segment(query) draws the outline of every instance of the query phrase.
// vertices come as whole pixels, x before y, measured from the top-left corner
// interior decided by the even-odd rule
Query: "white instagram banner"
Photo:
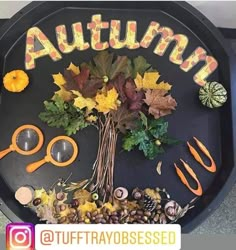
[[[35,226],[35,250],[47,250],[51,249],[62,250],[85,250],[89,249],[98,250],[142,250],[146,249],[151,250],[181,250],[181,226],[176,224],[164,225],[158,225],[126,224],[105,224],[107,225],[98,224],[94,225],[90,224],[80,224],[60,225],[56,224],[46,225],[40,224]]]

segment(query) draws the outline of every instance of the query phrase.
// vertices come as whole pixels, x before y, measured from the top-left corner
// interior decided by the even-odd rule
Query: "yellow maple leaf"
[[[157,81],[160,77],[160,74],[157,72],[145,72],[143,78],[138,72],[136,78],[134,79],[137,89],[137,90],[146,89],[144,90],[151,89],[160,89],[169,90],[171,89],[171,85],[167,83],[162,82],[158,84],[157,85]]]
[[[86,201],[91,201],[92,199],[91,193],[84,189],[78,189],[78,190],[74,192],[73,197],[73,199],[77,199],[81,205],[85,204]]]
[[[91,122],[96,122],[98,118],[99,117],[92,115],[88,115],[90,116],[86,117],[86,121]]]
[[[52,76],[54,80],[54,83],[58,86],[60,87],[61,86],[65,84],[66,82],[66,81],[61,73],[57,73],[59,74],[53,74]]]
[[[164,90],[168,91],[171,90],[172,87],[173,86],[168,83],[163,81],[161,82],[158,84],[157,83],[157,88],[156,89]]]
[[[105,203],[104,203],[101,209],[104,207],[111,211],[112,212],[116,211],[116,207],[114,206],[109,202]]]
[[[95,99],[97,103],[96,110],[97,108],[98,112],[101,112],[105,114],[109,112],[111,110],[117,110],[117,108],[119,104],[118,98],[118,94],[115,88],[111,88],[113,89],[107,91],[107,92],[103,89],[101,92],[96,95]]]
[[[55,92],[55,94],[52,98],[53,101],[55,99],[55,95],[58,95],[61,99],[65,101],[69,101],[72,100],[72,96],[73,97],[71,92],[66,90],[63,86],[62,87],[61,85],[59,90]]]
[[[50,196],[49,198],[49,196],[44,188],[40,188],[42,189],[36,189],[34,192],[34,199],[39,198],[41,199],[41,205],[43,205],[48,204]]]
[[[76,66],[71,62],[68,68],[67,69],[67,70],[71,70],[75,75],[77,75],[81,72],[80,71],[79,67]]]
[[[80,215],[83,217],[85,216],[87,212],[93,212],[97,210],[97,206],[95,202],[90,202],[86,201],[83,205],[79,205],[78,210],[80,211]]]
[[[72,91],[74,95],[78,96],[74,99],[74,106],[80,108],[78,109],[82,109],[86,107],[90,112],[94,107],[95,109],[96,103],[92,98],[84,98],[80,92],[76,91]]]

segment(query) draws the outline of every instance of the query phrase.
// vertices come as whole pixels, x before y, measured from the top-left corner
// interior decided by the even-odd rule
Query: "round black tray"
[[[190,210],[180,222],[184,233],[189,232],[205,219],[213,210],[217,208],[234,183],[236,178],[234,149],[236,144],[235,137],[236,128],[235,123],[236,114],[234,108],[236,103],[232,96],[235,91],[236,68],[231,50],[227,47],[221,34],[204,16],[188,4],[181,2],[125,2],[121,3],[107,2],[33,2],[19,12],[0,29],[0,75],[17,68],[24,69],[24,54],[26,31],[33,26],[37,26],[56,44],[54,28],[58,25],[65,24],[69,27],[71,23],[79,21],[85,24],[90,21],[93,14],[102,14],[103,20],[118,19],[125,24],[127,20],[137,20],[140,31],[138,38],[143,34],[150,21],[156,21],[171,28],[177,33],[188,35],[189,44],[184,55],[185,59],[196,47],[201,46],[217,59],[219,67],[208,79],[218,81],[224,84],[229,93],[229,100],[223,108],[216,110],[209,110],[200,105],[197,96],[198,86],[193,80],[193,75],[198,71],[199,67],[187,73],[183,73],[178,66],[171,63],[168,59],[172,46],[166,51],[166,56],[160,57],[152,53],[154,45],[147,49],[130,50],[124,49],[114,50],[116,54],[132,56],[143,55],[153,66],[159,70],[165,80],[173,84],[173,95],[179,104],[176,112],[168,118],[171,134],[184,141],[190,140],[194,136],[200,138],[207,146],[216,160],[218,167],[217,174],[211,174],[195,164],[193,167],[202,183],[205,194],[198,200],[194,209]],[[38,115],[43,109],[43,101],[50,98],[55,88],[52,82],[51,74],[61,72],[72,60],[75,64],[90,60],[97,52],[90,49],[82,52],[77,51],[63,56],[63,60],[54,63],[48,58],[38,59],[36,68],[28,72],[31,80],[30,87],[22,93],[17,95],[1,90],[0,115],[0,149],[9,146],[12,134],[17,127],[23,124],[35,124],[43,130],[46,139],[43,149],[36,155],[29,157],[21,156],[13,153],[0,161],[0,195],[3,205],[1,209],[11,220],[16,221],[20,220],[38,223],[37,216],[28,209],[21,206],[14,198],[14,192],[20,186],[27,184],[32,186],[49,188],[58,177],[66,177],[72,172],[72,182],[91,176],[91,167],[96,155],[97,145],[97,130],[89,128],[78,133],[74,138],[80,146],[80,154],[77,162],[68,168],[58,170],[49,163],[30,176],[25,171],[25,166],[29,163],[39,159],[44,155],[47,143],[55,136],[63,133],[63,131],[49,128],[39,120]],[[190,162],[193,161],[189,154],[185,143],[167,150],[166,154],[160,157],[164,164],[162,176],[158,176],[155,171],[156,161],[147,161],[138,150],[130,153],[121,152],[120,142],[119,142],[116,159],[115,176],[115,186],[127,186],[130,189],[136,187],[165,187],[174,199],[183,205],[194,197],[179,180],[173,167],[173,162],[182,157]],[[85,40],[89,39],[89,33],[85,31]]]

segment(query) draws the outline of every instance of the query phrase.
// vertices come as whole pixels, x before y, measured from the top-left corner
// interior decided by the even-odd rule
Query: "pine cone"
[[[152,199],[149,195],[145,194],[142,202],[143,206],[144,209],[148,211],[153,211],[156,207],[157,204],[155,200]]]

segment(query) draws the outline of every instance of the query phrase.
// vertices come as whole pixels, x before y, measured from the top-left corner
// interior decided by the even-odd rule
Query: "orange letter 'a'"
[[[25,66],[26,70],[27,70],[35,68],[35,60],[39,58],[47,55],[50,56],[53,61],[57,61],[61,59],[62,57],[58,50],[57,50],[42,31],[37,27],[33,27],[28,30],[27,35],[26,41],[25,60]],[[39,47],[43,47],[43,49],[37,50],[35,50],[36,45],[37,47],[37,42]]]

